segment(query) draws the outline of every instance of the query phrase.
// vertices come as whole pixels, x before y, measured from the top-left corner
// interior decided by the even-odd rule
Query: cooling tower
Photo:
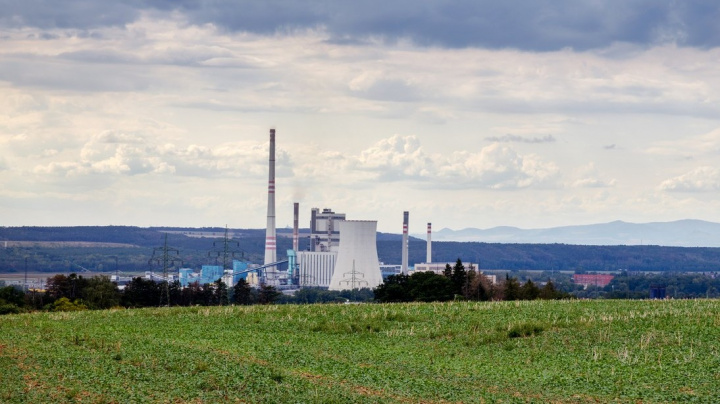
[[[401,274],[408,274],[408,232],[409,212],[405,211],[403,214],[403,223],[402,246],[402,253]]]
[[[431,223],[427,223],[427,248],[426,259],[426,263],[431,263],[432,261],[432,236]]]
[[[338,221],[340,237],[340,243],[337,258],[329,287],[329,290],[348,290],[356,288],[374,288],[383,283],[382,275],[379,266],[379,262],[376,244],[376,237],[377,221],[349,221]]]
[[[276,262],[276,238],[275,215],[275,129],[270,129],[269,154],[269,172],[268,195],[267,219],[265,249],[264,262],[265,265]],[[268,268],[268,272],[275,271],[275,268]]]

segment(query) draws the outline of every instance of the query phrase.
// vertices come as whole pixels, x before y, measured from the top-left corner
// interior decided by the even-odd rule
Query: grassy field
[[[283,306],[166,308],[66,313],[41,313],[0,317],[0,403],[54,402],[127,403],[155,402],[360,403],[391,402],[405,403],[464,402],[633,402],[720,402],[720,300],[686,301],[536,301],[530,302]]]

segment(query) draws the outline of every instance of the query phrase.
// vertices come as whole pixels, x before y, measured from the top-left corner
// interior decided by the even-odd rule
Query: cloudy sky
[[[438,0],[354,1],[106,0],[0,1],[0,225],[99,225],[264,227],[266,210],[268,129],[277,129],[277,225],[291,225],[293,200],[301,203],[301,223],[308,223],[310,207],[330,207],[355,219],[377,219],[380,231],[401,232],[402,210],[410,210],[410,231],[421,233],[429,220],[436,229],[507,225],[534,228],[624,220],[634,222],[665,221],[689,218],[720,221],[720,4],[710,0],[570,0],[442,1]]]

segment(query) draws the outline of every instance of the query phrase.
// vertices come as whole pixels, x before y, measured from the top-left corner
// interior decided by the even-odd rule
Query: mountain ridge
[[[484,229],[470,227],[459,230],[444,228],[432,234],[433,241],[483,242],[494,243],[519,243],[591,245],[653,245],[687,247],[720,247],[720,223],[694,219],[683,219],[667,222],[631,223],[620,220],[604,223],[581,225],[574,225],[534,229],[526,229],[510,226],[500,226]]]

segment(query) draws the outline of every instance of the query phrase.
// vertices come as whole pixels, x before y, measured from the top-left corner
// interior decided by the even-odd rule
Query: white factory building
[[[297,276],[299,286],[310,286],[327,287],[331,290],[338,290],[360,288],[375,288],[383,282],[377,253],[376,240],[377,221],[346,220],[346,214],[333,212],[330,208],[321,210],[313,207],[311,214],[309,251],[298,251],[296,255],[298,272]]]

